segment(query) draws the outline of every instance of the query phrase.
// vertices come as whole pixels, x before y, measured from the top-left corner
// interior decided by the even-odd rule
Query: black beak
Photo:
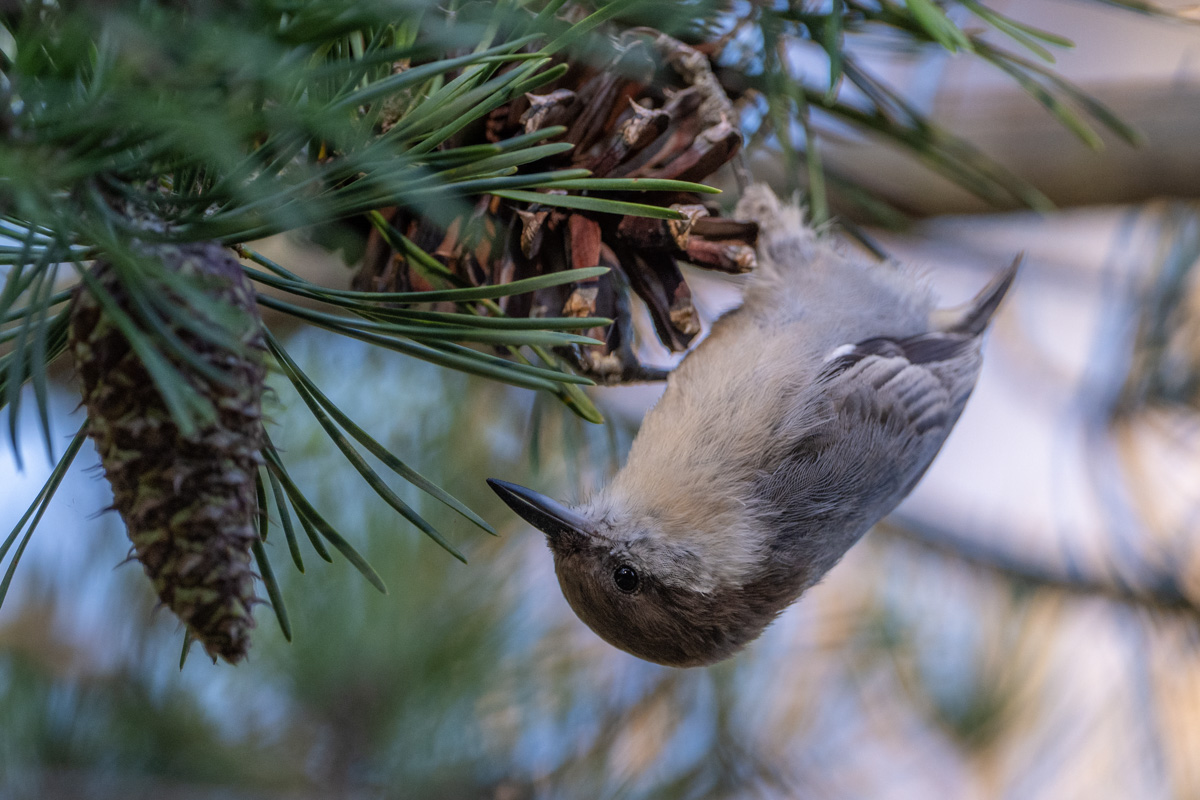
[[[487,483],[508,506],[526,521],[546,534],[553,544],[563,545],[571,541],[577,541],[589,535],[591,524],[588,519],[554,500],[522,486],[495,479],[488,479]]]

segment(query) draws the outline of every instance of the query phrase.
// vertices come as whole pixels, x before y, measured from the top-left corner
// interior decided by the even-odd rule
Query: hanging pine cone
[[[216,382],[179,358],[173,364],[194,394],[209,401],[216,410],[215,419],[186,436],[173,420],[144,363],[92,294],[81,287],[74,298],[70,323],[70,350],[83,385],[88,433],[95,443],[114,494],[114,506],[124,521],[135,552],[160,597],[211,655],[235,663],[246,655],[253,621],[254,579],[250,564],[256,506],[255,478],[264,437],[261,416],[265,371],[262,361],[263,339],[254,292],[237,262],[216,243],[158,246],[145,252],[169,271],[191,279],[217,299],[245,313],[243,328],[229,332],[245,347],[235,353],[164,319],[187,348],[229,381]],[[92,271],[115,302],[134,320],[140,319],[109,263],[97,262]],[[166,296],[182,315],[197,316],[198,311],[168,292]]]
[[[404,209],[388,209],[384,216],[405,235],[472,285],[494,284],[572,268],[607,266],[613,271],[603,277],[504,299],[502,309],[511,316],[600,316],[615,319],[613,326],[586,332],[606,344],[569,349],[580,371],[602,383],[661,378],[666,374],[638,364],[633,337],[630,290],[645,302],[660,340],[671,350],[683,350],[701,329],[679,261],[731,274],[753,269],[756,225],[718,217],[696,194],[651,193],[605,194],[616,199],[661,205],[682,212],[687,219],[674,221],[583,212],[482,197],[470,218],[458,219],[446,230]],[[574,64],[564,77],[538,94],[527,95],[493,112],[483,129],[450,144],[458,146],[503,139],[560,124],[568,130],[555,140],[575,144],[571,152],[527,166],[532,173],[554,168],[587,168],[595,178],[660,178],[702,182],[733,158],[743,142],[733,107],[715,77],[706,55],[679,41],[647,28],[626,33],[613,63],[599,67]],[[354,286],[363,291],[409,291],[432,288],[374,233]]]

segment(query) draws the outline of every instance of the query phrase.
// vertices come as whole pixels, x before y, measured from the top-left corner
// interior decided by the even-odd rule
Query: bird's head
[[[704,558],[684,536],[668,534],[651,515],[632,513],[626,509],[607,507],[571,508],[525,487],[490,478],[489,485],[511,509],[546,535],[563,594],[579,618],[603,639],[618,648],[649,661],[675,667],[701,666],[727,658],[757,636],[778,612],[779,602],[763,602],[759,588],[714,579]]]

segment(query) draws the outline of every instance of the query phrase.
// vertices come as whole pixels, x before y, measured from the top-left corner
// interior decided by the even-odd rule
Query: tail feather
[[[952,332],[977,336],[985,330],[997,308],[1009,289],[1017,273],[1024,254],[1018,255],[1010,265],[993,279],[975,298],[962,309],[950,312],[947,322],[943,329],[948,332]]]

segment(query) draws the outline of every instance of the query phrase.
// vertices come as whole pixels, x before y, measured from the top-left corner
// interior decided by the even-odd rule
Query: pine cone
[[[179,338],[199,358],[231,380],[229,385],[211,380],[180,359],[173,364],[193,392],[211,402],[217,413],[214,422],[201,425],[193,435],[185,435],[172,419],[146,367],[91,293],[81,287],[74,297],[70,325],[70,349],[83,386],[88,432],[96,445],[114,494],[114,506],[124,521],[135,552],[160,597],[211,655],[235,664],[247,654],[255,595],[249,554],[257,534],[253,524],[257,506],[255,484],[264,438],[260,404],[264,387],[263,338],[253,290],[237,262],[217,243],[148,248],[146,254],[246,315],[242,330],[230,331],[245,347],[235,353],[178,326],[171,326]],[[129,297],[115,277],[111,263],[97,262],[92,271],[119,306],[135,319]],[[165,294],[183,316],[201,313],[170,293]]]
[[[615,319],[612,328],[586,332],[606,344],[599,347],[573,347],[569,352],[582,372],[603,383],[662,378],[663,373],[639,365],[634,350],[630,289],[647,304],[658,338],[673,351],[685,349],[701,327],[678,261],[729,273],[744,273],[754,267],[755,224],[715,218],[698,195],[653,192],[606,196],[670,207],[687,215],[685,220],[671,221],[572,211],[482,197],[470,218],[456,220],[447,231],[404,209],[387,209],[384,215],[411,239],[472,285],[499,283],[565,269],[608,266],[614,271],[603,277],[504,300],[501,307],[513,316],[601,316]],[[576,145],[569,153],[528,166],[529,171],[586,167],[595,177],[654,178],[703,181],[734,157],[742,144],[733,107],[714,76],[707,57],[692,47],[650,29],[627,32],[614,62],[602,68],[577,65],[542,94],[530,94],[491,113],[484,129],[451,144],[457,146],[502,139],[556,125],[568,128],[559,139]],[[432,288],[375,234],[354,285],[364,291],[408,291]]]

